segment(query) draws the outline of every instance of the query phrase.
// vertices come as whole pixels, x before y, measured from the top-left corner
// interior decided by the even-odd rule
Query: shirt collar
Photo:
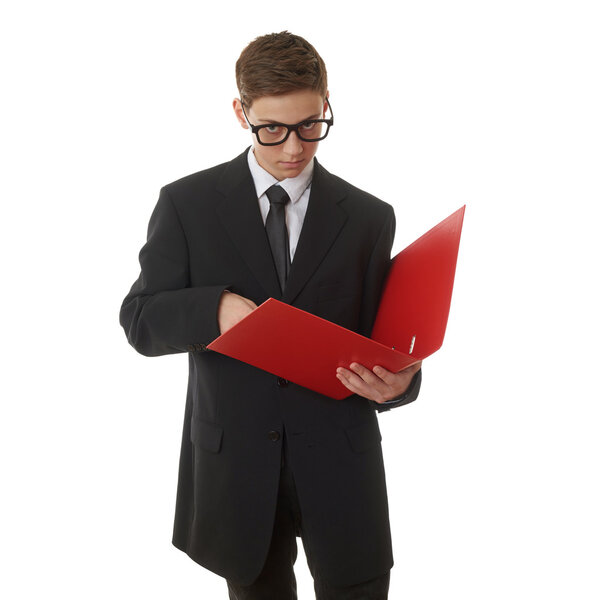
[[[314,157],[306,166],[298,176],[279,181],[262,167],[259,164],[254,154],[253,147],[248,151],[248,163],[257,193],[258,199],[273,185],[279,183],[288,194],[292,203],[296,203],[301,197],[311,183],[314,169]]]

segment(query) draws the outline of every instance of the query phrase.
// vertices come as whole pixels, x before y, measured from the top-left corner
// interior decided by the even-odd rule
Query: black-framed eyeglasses
[[[284,143],[288,138],[292,131],[296,133],[299,139],[308,142],[316,142],[324,139],[328,136],[329,129],[334,123],[334,118],[329,99],[326,99],[331,115],[330,119],[309,119],[293,125],[275,122],[261,125],[255,125],[251,124],[246,114],[243,101],[242,106],[243,113],[252,131],[257,137],[258,142],[262,145],[267,146],[272,146]]]

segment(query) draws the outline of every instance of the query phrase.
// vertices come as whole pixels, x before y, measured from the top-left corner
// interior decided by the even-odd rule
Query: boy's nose
[[[302,141],[298,137],[296,132],[292,131],[289,136],[287,140],[284,142],[283,147],[284,150],[287,154],[294,155],[301,153],[303,148]]]

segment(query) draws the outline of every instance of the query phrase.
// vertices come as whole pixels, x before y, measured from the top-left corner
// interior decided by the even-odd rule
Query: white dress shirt
[[[293,259],[308,206],[314,165],[314,157],[298,176],[279,181],[259,165],[252,149],[248,153],[248,163],[255,186],[262,218],[264,224],[271,206],[265,191],[273,185],[279,183],[290,197],[290,202],[286,203],[285,208],[291,262]]]

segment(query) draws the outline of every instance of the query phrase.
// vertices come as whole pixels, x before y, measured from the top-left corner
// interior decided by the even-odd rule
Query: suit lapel
[[[315,164],[308,207],[295,254],[282,299],[275,268],[256,196],[254,184],[247,162],[247,151],[230,162],[216,189],[225,197],[216,210],[223,225],[246,264],[269,297],[280,298],[285,302],[291,304],[323,260],[347,220],[347,214],[338,204],[345,196],[344,192],[329,173],[315,160]]]
[[[247,161],[247,150],[241,155],[231,161],[217,187],[218,191],[224,195],[224,201],[216,208],[220,218],[232,241],[250,270],[264,289],[267,295],[279,299],[281,295],[279,284],[266,233],[259,208],[254,185]]]
[[[315,163],[310,195],[307,211],[283,296],[283,301],[291,304],[323,260],[347,220],[347,214],[338,204],[344,197],[344,191],[336,184],[334,179],[315,159]]]

